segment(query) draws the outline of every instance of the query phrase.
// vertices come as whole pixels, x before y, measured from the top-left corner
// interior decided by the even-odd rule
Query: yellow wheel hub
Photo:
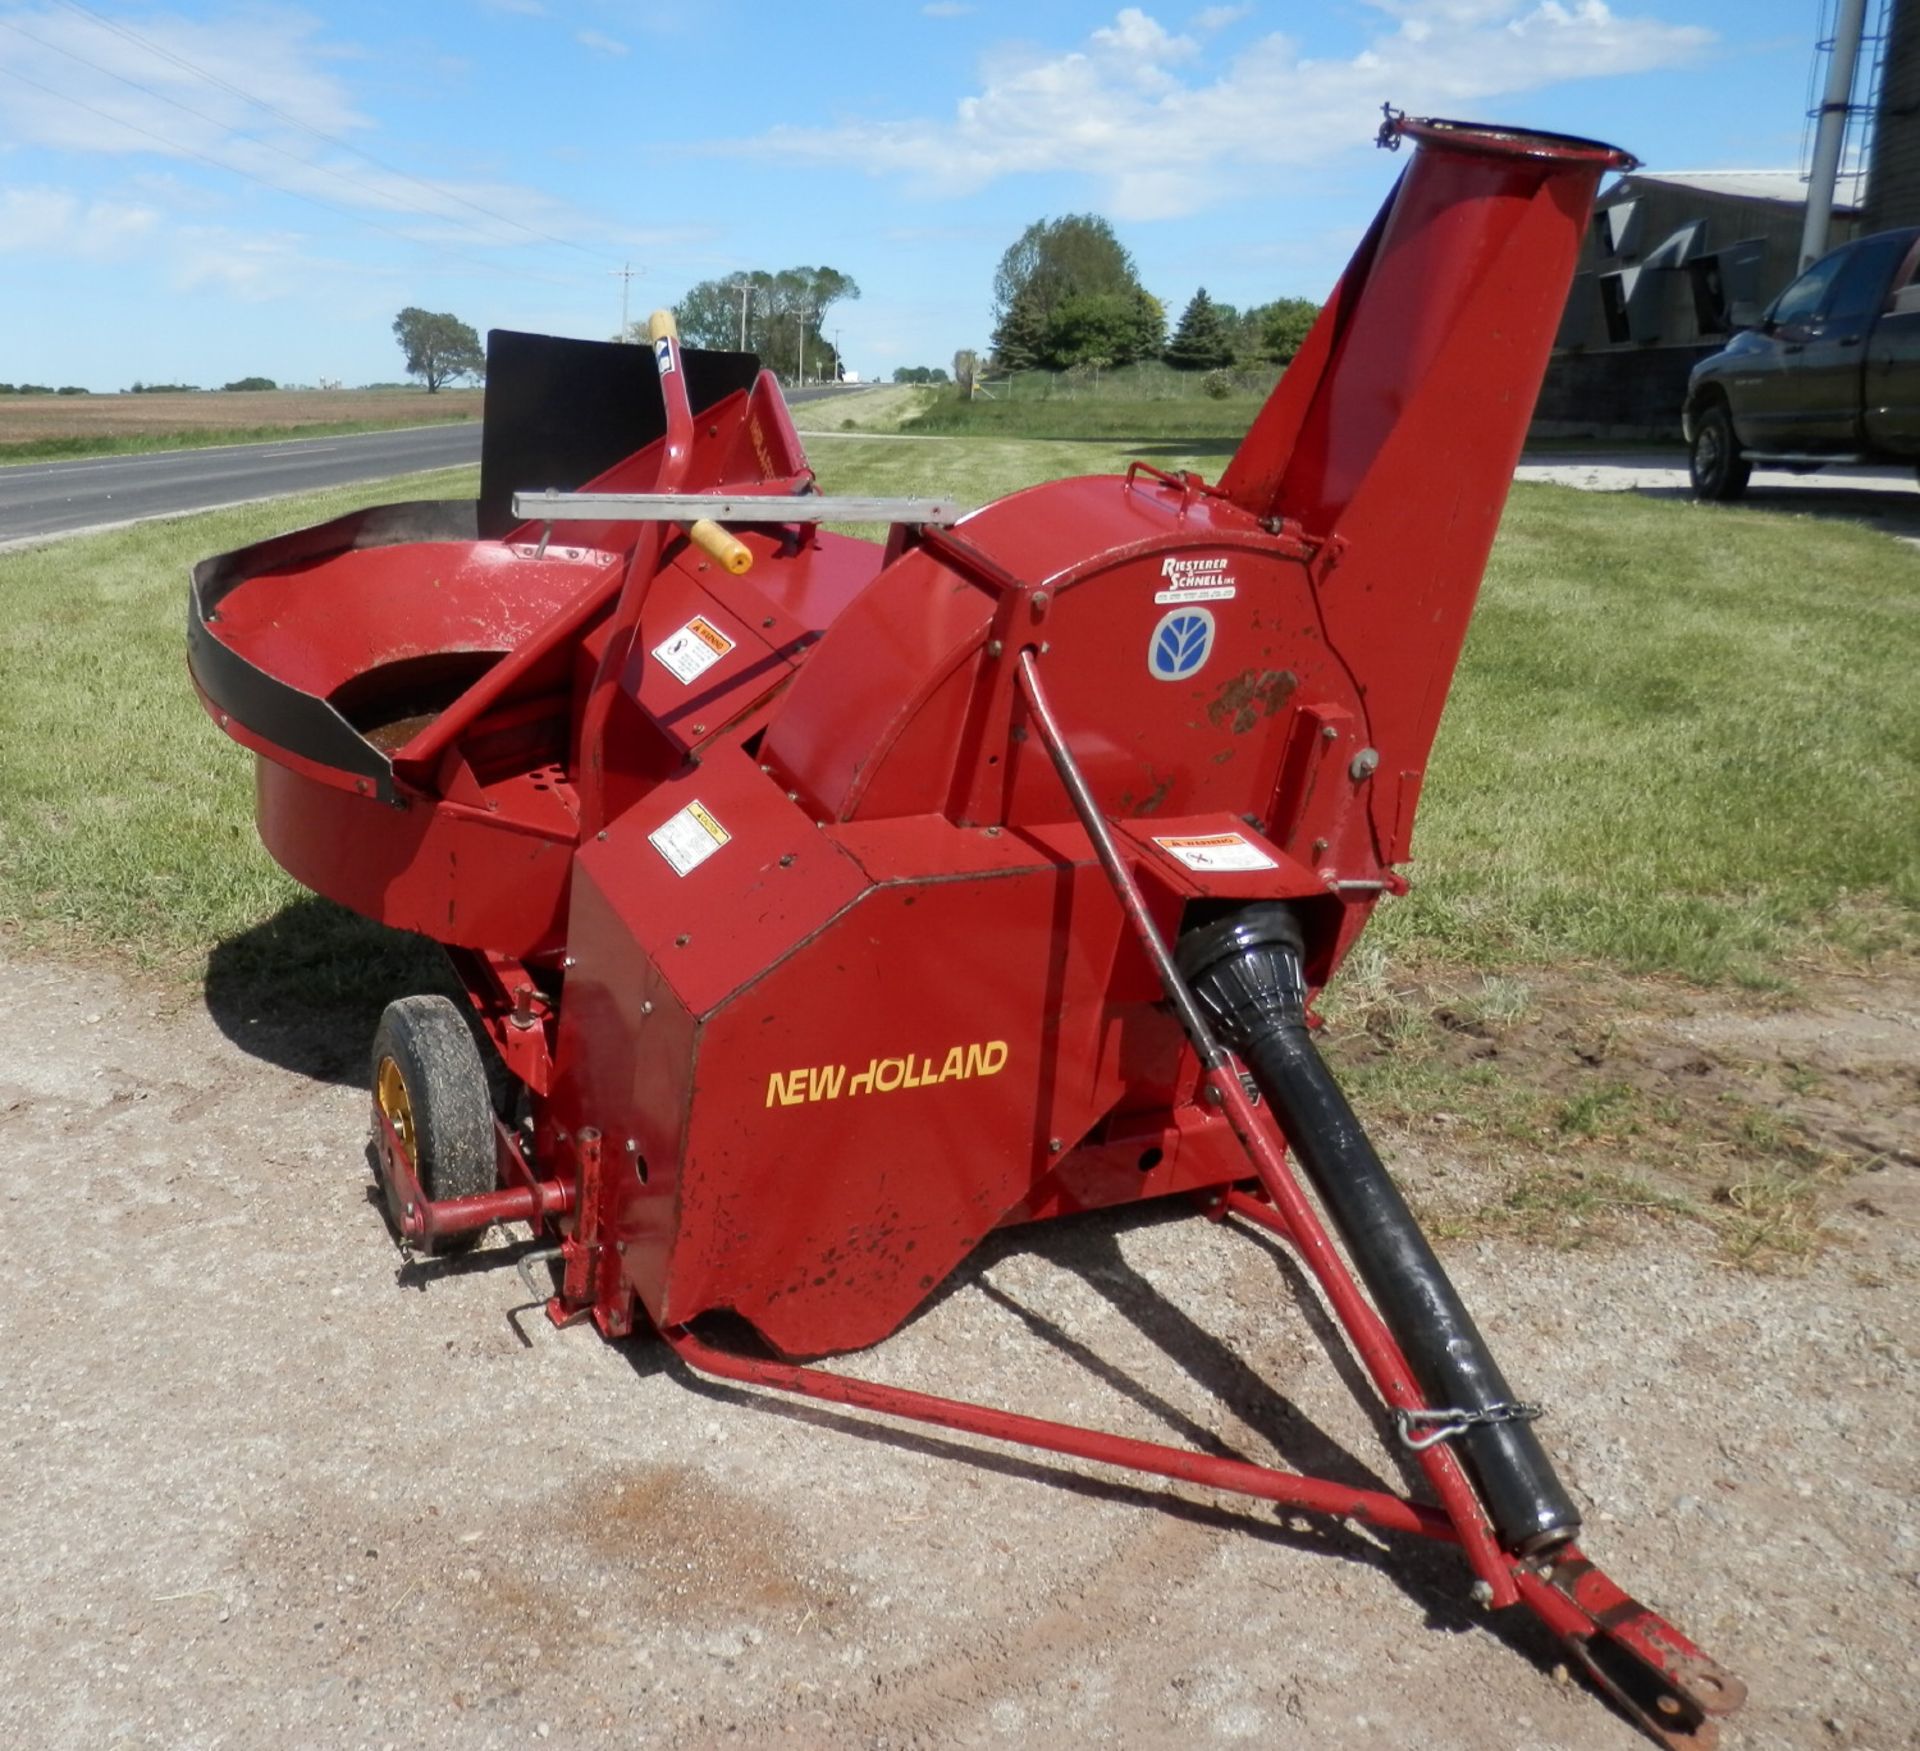
[[[380,1110],[392,1128],[409,1161],[415,1161],[413,1111],[411,1098],[399,1065],[392,1057],[385,1057],[380,1062],[376,1077],[376,1100]]]

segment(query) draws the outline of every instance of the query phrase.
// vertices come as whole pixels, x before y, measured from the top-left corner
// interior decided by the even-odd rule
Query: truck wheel
[[[435,1201],[493,1191],[497,1178],[494,1114],[486,1073],[472,1034],[458,1008],[444,996],[410,996],[387,1005],[375,1034],[371,1057],[375,1162],[383,1165],[381,1120],[390,1125],[426,1197]],[[471,1248],[483,1229],[413,1244],[418,1251],[446,1254]],[[406,1198],[382,1167],[378,1174],[393,1227],[400,1231]]]
[[[1695,498],[1705,501],[1733,501],[1746,493],[1752,466],[1740,452],[1726,405],[1717,401],[1705,407],[1697,418],[1690,456],[1690,477]]]

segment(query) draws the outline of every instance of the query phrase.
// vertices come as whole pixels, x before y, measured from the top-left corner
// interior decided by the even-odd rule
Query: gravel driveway
[[[23,957],[0,965],[21,1020],[0,1073],[0,1191],[14,1220],[1,1315],[7,1484],[0,1506],[0,1743],[25,1747],[660,1745],[1538,1747],[1623,1751],[1640,1742],[1527,1631],[1474,1612],[1452,1559],[1248,1505],[697,1383],[653,1345],[550,1327],[497,1249],[462,1267],[403,1267],[368,1197],[360,1090],[279,1067],[239,1047],[203,1012],[97,969]],[[1623,1246],[1564,1253],[1503,1242],[1452,1248],[1451,1262],[1522,1391],[1552,1408],[1544,1430],[1590,1516],[1590,1552],[1753,1686],[1730,1747],[1913,1746],[1920,1681],[1919,1169],[1896,1158],[1847,1188],[1826,1254],[1805,1277],[1748,1275],[1723,1264],[1705,1234],[1667,1226]],[[1002,1236],[910,1327],[851,1369],[1370,1482],[1395,1475],[1268,1248],[1200,1222],[1133,1215]],[[1920,1035],[1911,984],[1801,1023],[1830,1056],[1877,1054],[1910,1076]]]

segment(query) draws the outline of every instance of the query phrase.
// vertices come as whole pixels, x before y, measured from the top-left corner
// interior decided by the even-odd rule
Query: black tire
[[[1725,502],[1739,499],[1747,490],[1752,466],[1740,450],[1726,403],[1715,400],[1702,408],[1696,418],[1689,459],[1692,488],[1696,498],[1704,501]]]
[[[374,1114],[376,1164],[381,1163],[380,1120],[384,1112],[409,1152],[416,1178],[428,1198],[435,1201],[491,1192],[498,1181],[493,1109],[486,1071],[467,1021],[455,1004],[443,996],[415,995],[390,1003],[383,1013],[372,1047],[370,1077]],[[413,1242],[416,1251],[444,1254],[462,1251],[477,1243],[482,1229],[427,1242]],[[402,1197],[384,1171],[377,1172],[393,1226],[399,1233],[404,1212]]]

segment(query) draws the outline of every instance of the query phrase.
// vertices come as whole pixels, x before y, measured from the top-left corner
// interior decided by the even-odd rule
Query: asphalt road
[[[0,467],[0,546],[157,517],[180,514],[443,467],[479,463],[482,425],[468,422],[344,436],[297,438],[263,443]],[[790,403],[853,391],[834,384],[787,392]]]
[[[479,462],[482,426],[476,421],[362,434],[0,467],[0,542],[39,538],[448,466]]]

